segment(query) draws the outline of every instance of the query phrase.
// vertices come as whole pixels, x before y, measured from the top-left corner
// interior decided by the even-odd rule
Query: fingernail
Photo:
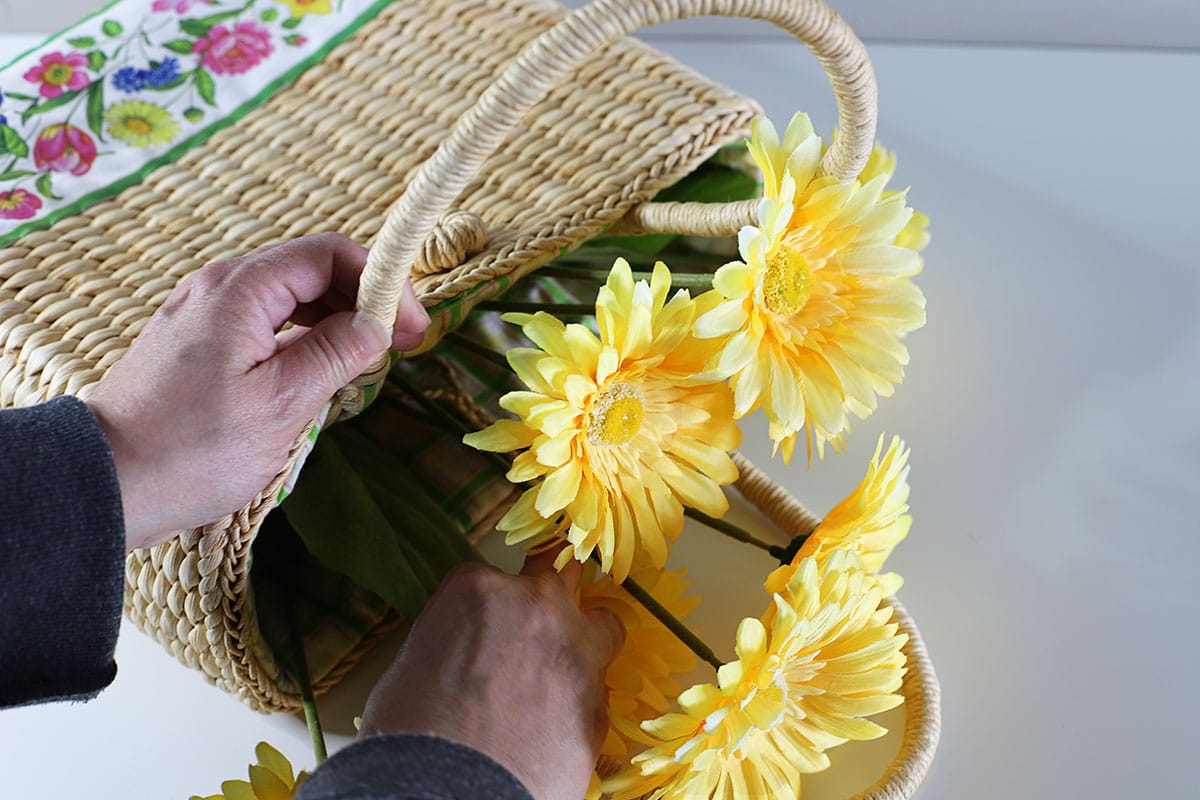
[[[357,335],[372,351],[381,352],[387,349],[391,338],[386,329],[379,321],[369,315],[362,312],[355,312],[350,325]]]

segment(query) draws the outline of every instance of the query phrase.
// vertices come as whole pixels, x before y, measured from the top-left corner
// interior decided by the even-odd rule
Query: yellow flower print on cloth
[[[281,5],[286,6],[290,11],[293,18],[300,18],[308,14],[324,15],[332,13],[332,0],[275,0]]]
[[[805,114],[796,115],[781,141],[768,121],[755,123],[749,149],[765,177],[758,226],[748,226],[739,233],[740,260],[722,266],[714,276],[715,307],[697,320],[696,336],[725,341],[716,368],[730,379],[738,418],[761,406],[767,415],[770,436],[789,462],[799,432],[804,429],[810,458],[814,442],[819,456],[828,442],[837,448],[848,429],[848,412],[863,419],[875,410],[878,396],[891,396],[909,358],[902,338],[925,323],[924,297],[911,279],[923,265],[915,248],[926,243],[925,220],[906,205],[905,192],[884,192],[894,160],[880,150],[858,181],[817,175],[823,146]]]
[[[717,685],[699,683],[678,697],[681,712],[669,713],[643,725],[649,748],[633,758],[631,768],[603,782],[603,787],[615,800],[709,798],[717,800],[799,797],[801,776],[828,768],[827,750],[846,741],[878,738],[887,730],[864,718],[895,707],[903,700],[898,693],[905,670],[905,634],[899,633],[890,607],[882,604],[882,590],[863,570],[855,554],[839,550],[821,569],[814,558],[803,559],[782,593],[774,594],[770,623],[754,618],[743,619],[736,634],[736,659],[720,668]]]
[[[103,119],[109,133],[116,138],[135,147],[144,148],[169,144],[180,131],[180,126],[169,111],[159,106],[141,101],[127,101],[112,106],[105,113]]]
[[[221,793],[204,797],[192,795],[191,800],[290,800],[309,775],[303,771],[294,775],[292,765],[280,752],[266,742],[260,742],[255,750],[258,763],[249,766],[249,781],[237,780],[223,781]]]
[[[684,505],[719,518],[729,506],[720,486],[735,481],[738,472],[728,453],[739,444],[741,434],[733,418],[733,396],[722,379],[703,370],[722,343],[692,336],[693,323],[708,306],[681,290],[668,299],[672,279],[666,265],[656,263],[650,281],[634,281],[628,263],[618,259],[596,300],[598,335],[582,324],[565,324],[546,313],[505,315],[504,319],[519,324],[536,347],[509,350],[508,362],[529,390],[509,393],[499,403],[519,418],[500,421],[463,439],[478,449],[504,452],[524,448],[507,476],[514,482],[537,481],[497,523],[509,542],[540,546],[564,537],[572,544],[559,555],[560,566],[573,557],[583,562],[597,550],[604,571],[620,582],[635,568],[664,566],[670,542],[682,531]]]

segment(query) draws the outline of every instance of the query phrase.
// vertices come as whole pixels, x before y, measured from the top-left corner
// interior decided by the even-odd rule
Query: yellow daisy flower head
[[[143,148],[169,144],[180,131],[180,126],[169,111],[159,106],[141,101],[132,100],[116,104],[107,109],[104,114],[104,123],[112,136],[132,146]]]
[[[626,634],[623,647],[606,669],[605,680],[608,699],[609,730],[601,749],[601,756],[618,757],[626,756],[642,737],[634,732],[642,722],[668,712],[671,701],[682,689],[674,677],[694,670],[696,657],[651,614],[608,576],[600,574],[593,563],[588,563],[579,591],[579,606],[584,609],[602,607],[612,611],[623,623]],[[659,572],[644,569],[633,574],[633,578],[676,618],[683,620],[700,603],[699,598],[683,597],[689,585],[684,570]]]
[[[222,782],[222,793],[204,797],[192,795],[191,800],[289,800],[308,777],[307,772],[293,773],[293,768],[287,758],[266,742],[260,742],[256,747],[257,763],[249,766],[249,781],[235,780]]]
[[[769,626],[754,617],[743,620],[737,631],[736,659],[720,668],[717,684],[698,684],[678,696],[681,712],[667,714],[642,726],[653,745],[632,759],[632,767],[603,783],[615,800],[682,798],[712,798],[722,800],[799,796],[801,774],[821,771],[830,765],[826,750],[846,741],[878,738],[887,730],[864,718],[891,708],[903,701],[898,693],[906,667],[902,647],[908,639],[891,620],[892,608],[882,604],[881,588],[863,571],[854,553],[842,550],[821,567],[811,558],[802,561],[783,594],[773,595],[774,613]]]
[[[884,437],[881,435],[865,476],[855,490],[832,509],[804,542],[792,564],[780,567],[768,577],[764,587],[771,593],[783,592],[801,561],[811,556],[821,564],[833,553],[842,549],[855,551],[867,573],[879,573],[895,546],[907,536],[912,524],[908,501],[910,491],[908,481],[910,451],[899,437],[893,437],[887,449],[883,452]],[[886,596],[894,594],[902,585],[902,578],[896,573],[876,574]]]
[[[740,432],[733,418],[733,395],[719,377],[703,370],[721,343],[692,336],[694,320],[708,306],[681,290],[668,299],[671,277],[665,264],[656,263],[650,281],[634,281],[629,265],[621,258],[615,264],[595,303],[599,336],[582,324],[565,324],[547,313],[505,315],[505,319],[519,324],[536,347],[510,349],[507,360],[529,390],[509,393],[499,403],[519,419],[500,421],[463,439],[478,449],[504,452],[524,448],[507,476],[514,482],[537,481],[497,523],[510,544],[524,542],[536,547],[563,537],[572,545],[559,554],[559,567],[573,557],[584,562],[594,550],[599,552],[603,570],[620,583],[634,567],[663,567],[669,544],[682,530],[684,505],[721,517],[729,506],[720,486],[735,481],[738,472],[728,453],[740,443]]]
[[[735,413],[739,418],[762,406],[767,416],[771,437],[790,462],[798,433],[804,429],[810,457],[814,441],[820,456],[827,442],[838,448],[848,428],[848,412],[863,419],[875,410],[878,396],[891,396],[909,359],[903,336],[925,324],[924,297],[910,278],[920,272],[923,262],[912,245],[921,243],[923,232],[903,192],[885,193],[889,160],[881,155],[869,180],[844,180],[818,175],[822,144],[804,115],[797,115],[781,142],[765,120],[757,124],[749,147],[764,175],[764,196],[759,209],[759,226],[745,226],[738,236],[741,260],[724,265],[714,275],[714,308],[697,319],[696,336],[725,341],[716,368],[729,378],[735,394]]]

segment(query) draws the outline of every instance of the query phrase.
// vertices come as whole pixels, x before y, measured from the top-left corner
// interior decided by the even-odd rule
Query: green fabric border
[[[262,91],[238,107],[229,115],[195,134],[163,155],[149,162],[136,172],[91,193],[39,219],[27,223],[0,237],[0,248],[6,247],[26,234],[49,227],[61,219],[79,213],[97,202],[106,199],[144,180],[152,171],[177,160],[191,149],[203,143],[220,131],[239,121],[247,114],[326,56],[330,51],[350,37],[393,1],[378,0],[342,31],[331,39],[320,49],[266,86]],[[7,66],[38,50],[123,1],[114,0],[109,5],[71,27],[52,36],[40,45],[25,52],[12,61]]]

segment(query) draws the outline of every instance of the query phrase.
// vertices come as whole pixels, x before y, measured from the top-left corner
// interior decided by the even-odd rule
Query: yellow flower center
[[[810,295],[812,276],[807,259],[797,250],[781,245],[767,260],[765,272],[762,281],[763,298],[768,309],[777,314],[784,316],[790,316],[803,308]]]
[[[125,124],[129,130],[137,134],[148,134],[153,130],[152,126],[146,119],[139,117],[130,117]]]
[[[74,69],[70,66],[61,64],[49,67],[44,71],[43,76],[45,82],[54,85],[63,85],[69,82],[73,74]]]
[[[587,428],[588,439],[593,444],[603,446],[614,446],[626,443],[634,437],[640,429],[644,416],[643,396],[637,387],[619,382],[599,393],[593,400]]]

